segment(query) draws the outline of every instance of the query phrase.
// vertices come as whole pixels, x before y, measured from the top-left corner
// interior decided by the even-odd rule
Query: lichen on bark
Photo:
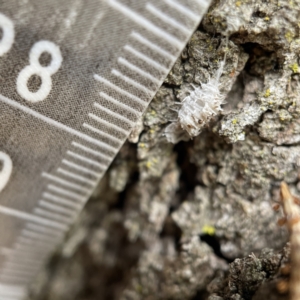
[[[299,31],[300,9],[298,1],[245,1],[227,0],[214,2],[140,121],[130,136],[130,141],[124,145],[95,194],[89,202],[61,248],[49,263],[33,287],[31,299],[121,299],[125,300],[179,299],[183,300],[196,299],[220,300],[225,299],[265,299],[266,291],[272,291],[273,299],[286,299],[286,295],[280,296],[273,282],[282,277],[280,266],[288,260],[288,247],[283,249],[288,237],[286,230],[278,227],[272,204],[279,199],[279,185],[282,180],[286,181],[295,195],[300,194],[300,135],[299,60],[300,42]],[[200,135],[192,140],[173,144],[167,142],[164,133],[165,127],[178,117],[172,108],[189,94],[192,85],[199,86],[215,74],[226,52],[226,63],[221,81],[223,91],[227,96],[222,113],[209,123]]]

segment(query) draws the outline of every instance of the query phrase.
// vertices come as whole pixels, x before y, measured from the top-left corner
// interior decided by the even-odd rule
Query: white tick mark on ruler
[[[55,244],[53,242],[51,243],[44,241],[38,241],[35,239],[30,238],[26,237],[27,238],[20,236],[19,240],[19,244],[22,245],[24,245],[31,248],[37,247],[43,249],[49,249],[50,247],[53,248]]]
[[[128,112],[132,113],[137,119],[139,111],[135,109],[128,105],[127,105],[112,97],[103,92],[100,92],[100,96],[109,101],[113,104],[120,107]]]
[[[64,215],[62,215],[58,213],[54,213],[53,211],[49,211],[45,209],[37,208],[35,208],[34,211],[35,214],[45,217],[56,220],[62,223],[69,224],[70,226],[71,222],[72,224],[73,218],[68,217]],[[45,242],[46,244],[46,241]]]
[[[70,191],[65,189],[65,188],[58,187],[52,184],[50,184],[46,187],[50,190],[62,195],[67,196],[74,199],[75,200],[82,201],[80,202],[85,202],[85,199],[86,197]]]
[[[23,254],[27,253],[28,256],[29,252],[31,254],[35,254],[33,255],[37,256],[37,254],[39,258],[41,253],[45,253],[45,251],[47,251],[51,248],[53,248],[53,245],[46,245],[47,247],[42,248],[41,249],[39,245],[35,245],[36,246],[32,247],[33,245],[32,245],[33,243],[28,244],[17,241],[19,242],[15,243],[14,247],[17,251],[15,252],[20,252]]]
[[[34,268],[29,268],[20,264],[21,265],[13,265],[6,267],[7,266],[3,267],[2,275],[1,273],[0,277],[8,275],[15,276],[22,276],[26,277],[28,276],[32,276],[36,273],[37,273],[40,267],[40,265],[36,264],[35,263]],[[0,299],[2,300],[1,297]]]
[[[107,121],[95,115],[96,114],[89,113],[88,116],[92,119],[96,121],[101,124],[110,128],[112,128],[120,133],[125,135],[126,137],[128,132],[128,131],[123,129],[123,128]],[[118,139],[117,141],[119,141]]]
[[[65,233],[63,232],[59,232],[48,227],[40,226],[42,225],[37,225],[33,223],[27,223],[26,228],[33,231],[41,233],[45,235],[57,236],[61,236]],[[46,194],[48,193],[45,193],[42,195]]]
[[[84,157],[86,156],[80,155],[72,151],[67,151],[67,154],[81,161],[89,164],[93,166],[95,166],[101,169],[106,169],[107,166],[104,165],[92,159],[88,158]]]
[[[12,296],[4,294],[1,292],[0,293],[0,299],[3,300],[20,300],[24,298],[25,297],[25,293],[23,297],[16,296]]]
[[[107,0],[108,4],[112,7],[117,10],[136,23],[146,29],[150,32],[156,35],[169,43],[174,47],[175,47],[179,50],[181,50],[184,45],[183,42],[171,34],[167,32],[161,28],[155,25],[147,19],[130,9],[126,6],[115,0]]]
[[[0,295],[9,296],[24,297],[26,293],[26,287],[15,285],[7,285],[0,283]]]
[[[47,192],[44,192],[42,195],[43,198],[51,201],[55,203],[61,204],[65,206],[71,207],[78,210],[83,206],[81,205],[73,202],[73,201],[57,196]]]
[[[29,278],[27,275],[26,278],[23,274],[23,276],[19,275],[20,276],[12,275],[2,275],[0,278],[0,282],[11,283],[11,282],[15,283],[16,282],[21,285],[27,285],[29,280]],[[24,299],[23,297],[21,298],[5,298],[0,300],[10,300],[14,299],[19,300]]]
[[[2,280],[6,278],[6,279],[13,278],[24,279],[21,281],[25,282],[24,281],[28,280],[29,277],[34,275],[35,272],[23,272],[19,270],[3,270],[3,272],[0,276],[1,281]]]
[[[37,267],[37,264],[30,264],[30,262],[23,261],[19,260],[16,261],[12,260],[7,260],[4,264],[4,269],[18,269],[31,271],[32,270],[36,271]]]
[[[77,211],[73,209],[63,207],[59,205],[50,203],[49,202],[42,199],[38,203],[39,206],[45,209],[48,209],[55,212],[64,214],[73,217]]]
[[[37,264],[28,264],[28,261],[27,263],[22,261],[9,261],[11,260],[4,262],[4,269],[19,269],[29,271],[37,271],[40,266]]]
[[[36,269],[22,268],[22,265],[20,265],[19,268],[17,266],[3,267],[3,269],[0,275],[0,279],[1,277],[2,281],[4,277],[9,276],[15,276],[26,277],[32,275],[38,271],[37,267],[34,268]],[[37,265],[36,265],[36,266],[40,267]],[[1,300],[3,299],[1,298],[0,298]]]
[[[84,127],[95,133],[99,134],[101,136],[110,140],[115,143],[117,143],[118,147],[122,145],[123,141],[123,139],[120,139],[109,134],[99,129],[94,127],[87,123],[83,123],[83,127]],[[125,141],[125,136],[124,139]]]
[[[4,292],[0,291],[0,299],[3,300],[20,300],[24,298],[25,296],[25,292],[24,294],[21,298],[21,296],[15,296],[9,295]]]
[[[35,273],[39,270],[42,264],[42,261],[40,261],[36,260],[41,258],[36,256],[35,256],[30,259],[32,260],[28,260],[24,261],[24,259],[25,257],[20,256],[18,257],[14,257],[15,261],[10,261],[6,264],[5,265],[3,275],[5,274],[6,275],[7,274],[6,270],[9,269],[16,270],[14,269],[26,270],[31,271]]]
[[[176,57],[174,56],[169,52],[165,50],[159,46],[149,40],[138,33],[134,31],[132,31],[130,35],[131,36],[138,41],[144,45],[158,53],[166,58],[171,61],[175,61],[176,59]]]
[[[136,96],[130,93],[125,90],[114,84],[108,80],[102,77],[97,74],[95,74],[94,77],[94,79],[98,81],[103,83],[116,91],[122,95],[124,95],[130,98],[136,102],[137,103],[141,105],[145,108],[145,107],[147,104],[147,103]]]
[[[40,241],[32,237],[26,236],[24,236],[20,235],[17,240],[20,244],[26,244],[30,246],[32,246],[32,244],[39,245],[43,245],[41,246],[48,245],[54,245],[55,242],[52,239],[52,241],[45,239],[47,240],[44,240]]]
[[[32,248],[32,247],[24,245],[17,243],[12,251],[13,251],[11,257],[10,255],[9,259],[16,261],[20,260],[25,263],[36,263],[37,259],[37,258],[41,259],[47,256],[47,255],[46,251],[41,251],[41,249],[37,249],[37,247]]]
[[[42,177],[46,178],[60,184],[70,188],[72,188],[79,191],[79,192],[86,193],[90,193],[91,191],[91,189],[89,189],[82,187],[83,186],[71,182],[63,179],[57,176],[53,175],[43,172],[42,175]]]
[[[3,275],[9,275],[13,276],[17,275],[18,277],[18,275],[23,276],[28,276],[32,275],[37,271],[35,270],[29,270],[17,269],[7,268],[3,268],[3,269],[2,273],[3,272],[0,276]]]
[[[4,264],[6,268],[14,268],[19,266],[26,267],[29,269],[33,269],[36,268],[36,264],[31,264],[32,261],[24,261],[23,259],[19,259],[15,260],[11,258],[9,258]]]
[[[53,240],[57,241],[58,237],[56,236],[50,236],[44,233],[39,233],[31,231],[27,229],[23,229],[25,230],[22,230],[21,235],[25,237],[33,238],[39,240]]]
[[[154,77],[154,76],[140,68],[135,65],[131,63],[127,60],[125,58],[119,57],[117,62],[125,66],[129,69],[148,79],[157,84],[160,84],[160,80]]]
[[[20,284],[27,285],[29,280],[27,279],[31,278],[29,277],[34,275],[32,274],[33,275],[20,274],[4,274],[4,273],[0,275],[0,282],[11,283],[16,283]],[[25,298],[0,298],[2,300],[7,300],[16,299],[20,300]]]
[[[2,271],[0,275],[0,282],[6,281],[6,282],[8,281],[9,283],[14,279],[18,281],[18,283],[22,284],[26,283],[23,281],[25,281],[24,274],[7,274]],[[2,300],[1,297],[0,299]]]
[[[94,105],[97,109],[101,109],[99,110],[106,113],[106,114],[124,122],[128,124],[128,126],[131,126],[135,123],[133,122],[132,122],[128,119],[117,113],[105,107],[100,104],[95,102]]]
[[[200,7],[203,12],[208,9],[209,4],[210,6],[210,1],[204,0],[195,0],[195,1]]]
[[[62,174],[66,176],[74,179],[89,185],[93,186],[95,185],[97,181],[95,180],[91,180],[79,175],[73,173],[61,168],[59,168],[58,167],[57,172]]]
[[[18,242],[14,244],[14,252],[13,254],[19,258],[19,256],[22,260],[31,261],[35,259],[37,259],[37,257],[44,257],[46,254],[46,252],[49,247],[46,249],[40,249],[37,247],[32,247],[32,245],[28,245],[22,244],[19,242]]]
[[[114,158],[113,157],[109,155],[103,153],[90,148],[83,145],[74,141],[72,143],[73,146],[85,151],[88,153],[92,154],[103,159],[109,160],[108,161],[109,164],[110,160],[110,159]],[[96,106],[95,104],[94,102],[94,106]]]
[[[123,74],[119,71],[115,69],[112,69],[112,74],[113,74],[118,77],[122,79],[122,80],[140,90],[141,90],[146,93],[146,94],[151,96],[154,92],[148,89],[148,88],[134,80]]]
[[[107,146],[106,144],[85,134],[78,131],[65,125],[45,116],[27,107],[22,105],[17,102],[6,97],[2,95],[0,95],[0,101],[11,106],[20,110],[30,115],[47,123],[52,126],[56,127],[80,138],[104,148]],[[115,147],[113,150],[116,151]]]
[[[188,18],[194,21],[194,22],[198,22],[200,17],[191,10],[183,5],[174,0],[163,0],[165,3],[179,12],[183,14]]]
[[[0,299],[3,300],[21,300],[21,298],[16,296],[14,296],[4,295],[1,291],[0,294],[1,299],[0,297]],[[24,294],[24,296],[22,298],[26,296]]]
[[[52,227],[59,229],[65,230],[67,229],[66,225],[55,222],[54,221],[39,217],[29,213],[24,212],[14,209],[3,206],[0,205],[0,214],[3,214],[9,216],[15,217],[20,219],[37,223],[47,226]]]
[[[25,286],[27,286],[29,283],[28,276],[26,281],[23,275],[23,277],[22,278],[12,277],[14,278],[9,277],[7,278],[3,277],[5,278],[0,277],[0,282],[3,282],[5,284],[17,284]],[[3,297],[5,298],[0,298],[1,300],[23,300],[27,294],[23,294],[25,295],[22,297],[15,296]],[[0,291],[0,297],[2,296],[2,293]]]
[[[102,174],[103,173],[98,173],[92,170],[81,166],[75,163],[65,159],[64,160],[63,158],[62,163],[71,168],[84,173],[94,176],[97,178],[100,178]]]
[[[14,296],[8,296],[1,293],[3,292],[0,292],[0,299],[3,300],[21,300],[21,298]]]
[[[41,237],[43,239],[54,239],[58,238],[58,237],[63,235],[63,233],[60,233],[60,235],[50,235],[46,232],[40,232],[34,231],[31,229],[26,228],[21,230],[21,236],[34,237]]]
[[[172,18],[166,14],[161,11],[156,7],[150,3],[147,3],[146,5],[146,9],[158,18],[164,22],[170,25],[174,28],[179,30],[187,36],[189,36],[191,31],[191,30],[184,25],[180,23],[176,20]]]
[[[151,66],[155,68],[160,71],[161,71],[165,74],[169,73],[168,72],[168,69],[162,65],[158,63],[151,58],[142,53],[131,46],[130,45],[126,45],[125,44],[124,49],[132,54],[138,58],[142,60]]]
[[[11,276],[15,276],[21,278],[23,277],[26,281],[26,278],[29,279],[28,276],[32,276],[36,274],[41,266],[39,265],[41,264],[33,263],[34,267],[35,268],[27,268],[21,264],[19,264],[19,266],[4,267],[2,274],[0,275],[3,280],[3,277]],[[0,299],[2,300],[1,297]]]
[[[0,250],[0,254],[6,256],[7,256],[11,255],[13,250],[9,248],[3,247],[1,247]]]

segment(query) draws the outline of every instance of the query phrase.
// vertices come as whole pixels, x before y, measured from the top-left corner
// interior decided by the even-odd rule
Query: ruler
[[[0,5],[0,205],[0,300],[23,299],[26,295],[26,288],[34,278],[48,256],[61,241],[129,134],[133,126],[143,113],[208,8],[210,0],[87,0],[1,0]]]

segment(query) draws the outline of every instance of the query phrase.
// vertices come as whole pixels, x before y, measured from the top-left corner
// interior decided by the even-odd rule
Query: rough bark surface
[[[49,262],[47,268],[41,272],[32,288],[30,299],[43,300],[145,300],[176,299],[181,300],[204,299],[214,300],[231,299],[288,299],[284,285],[289,273],[284,271],[289,261],[288,232],[277,225],[277,217],[271,206],[279,199],[279,185],[282,180],[286,181],[294,195],[300,195],[300,100],[299,67],[300,39],[299,35],[300,3],[296,0],[285,1],[225,0],[215,1],[140,121],[125,144],[69,234],[65,242]],[[177,118],[177,112],[173,110],[195,87],[199,87],[215,75],[226,53],[226,62],[221,79],[221,92],[227,95],[223,110],[195,139],[174,145],[166,141],[165,127]]]

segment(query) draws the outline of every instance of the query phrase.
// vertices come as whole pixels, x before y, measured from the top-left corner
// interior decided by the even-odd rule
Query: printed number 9
[[[14,26],[12,21],[4,15],[0,13],[0,27],[2,30],[3,34],[2,38],[0,42],[0,56],[2,56],[10,50],[14,41],[15,34],[14,30]],[[2,167],[0,170],[0,192],[2,191],[7,184],[10,178],[12,171],[12,163],[11,159],[6,153],[2,152],[0,152],[0,160],[2,163]]]
[[[11,48],[12,44],[13,44],[15,35],[13,22],[11,20],[1,13],[0,14],[0,27],[2,30],[3,34],[2,38],[0,42],[0,56],[1,56],[8,52]]]
[[[2,191],[8,182],[10,178],[12,171],[12,163],[11,159],[6,153],[2,152],[0,152],[0,160],[2,163],[2,168],[0,172],[0,192]]]
[[[29,59],[30,65],[26,66],[19,74],[17,81],[17,90],[20,96],[26,100],[35,103],[44,100],[48,96],[50,92],[52,87],[52,83],[51,76],[58,71],[61,65],[62,61],[62,56],[59,47],[53,43],[49,41],[40,41],[35,43],[31,50],[29,54]],[[27,84],[29,79],[33,75],[38,75],[41,79],[42,83],[38,91],[34,92],[29,91]],[[39,61],[40,57],[44,52],[51,54],[51,61],[50,65],[46,66],[42,66]]]

